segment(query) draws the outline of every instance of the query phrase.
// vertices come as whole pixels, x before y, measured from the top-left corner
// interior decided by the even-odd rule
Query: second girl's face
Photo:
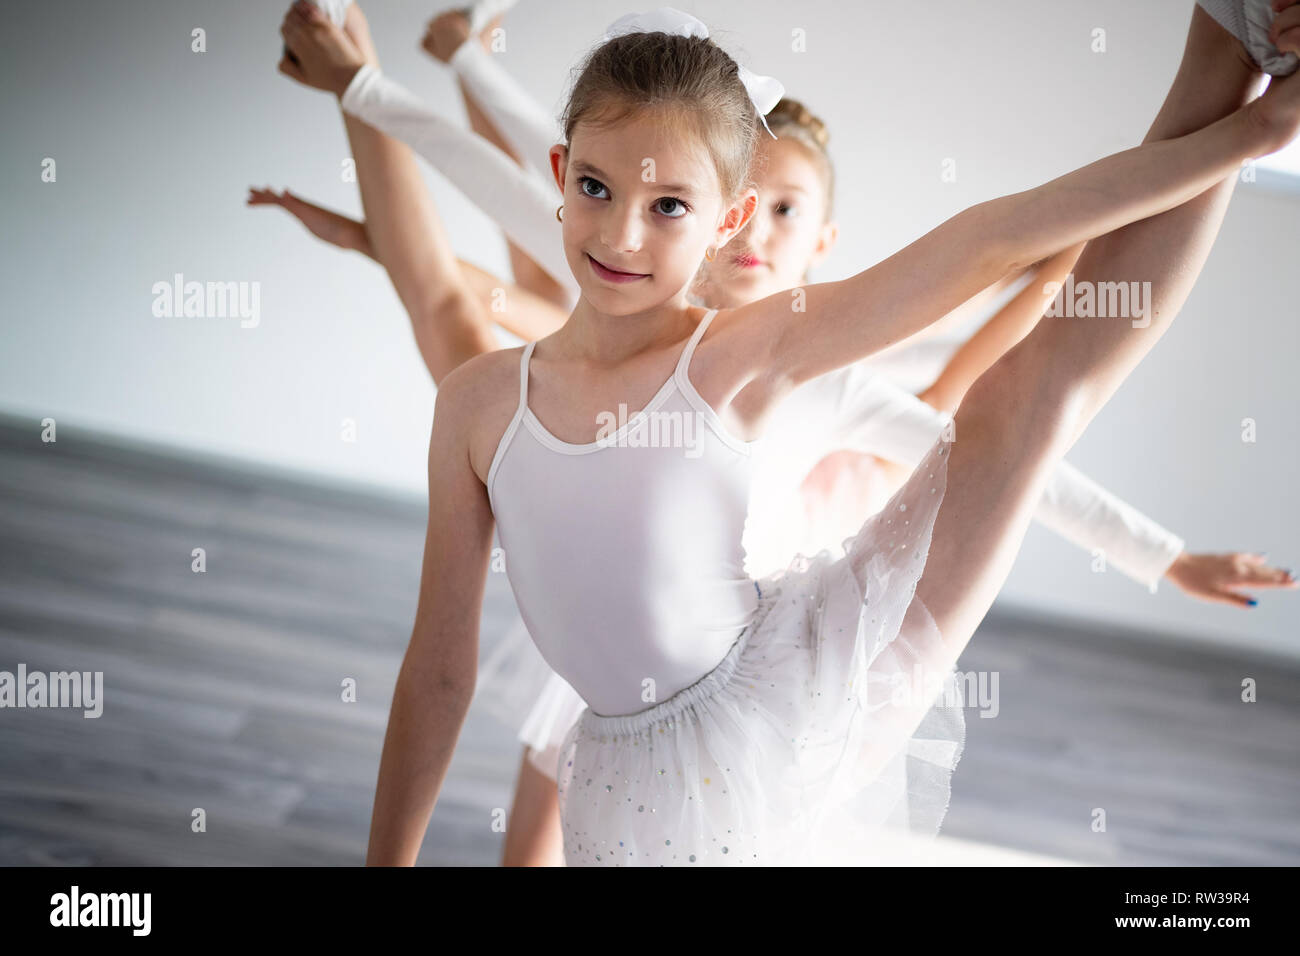
[[[806,147],[791,139],[773,140],[762,131],[754,178],[758,191],[758,205],[750,222],[706,269],[699,289],[710,306],[735,307],[803,284],[807,270],[821,261],[829,252],[836,237],[836,226],[826,222],[825,189],[817,168]]]
[[[675,133],[652,113],[641,113],[602,129],[581,123],[575,128],[568,151],[558,146],[551,150],[556,175],[564,178],[563,237],[567,261],[589,304],[606,315],[633,315],[662,305],[688,289],[708,249],[729,237],[727,230],[719,231],[729,215],[733,231],[740,214],[723,206],[716,171],[707,152],[682,133]]]

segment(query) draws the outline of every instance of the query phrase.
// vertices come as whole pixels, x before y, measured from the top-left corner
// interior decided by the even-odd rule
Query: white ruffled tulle
[[[965,725],[955,659],[915,591],[926,562],[933,526],[946,486],[948,446],[940,440],[882,511],[868,519],[837,559],[825,550],[761,580],[757,616],[713,672],[671,698],[634,715],[598,716],[585,709],[560,746],[557,782],[567,865],[776,865],[909,862],[906,855],[938,833],[949,804],[951,776],[964,748]]]
[[[509,727],[517,729],[517,738],[527,750],[527,757],[532,766],[552,779],[556,779],[559,748],[569,730],[586,707],[586,703],[566,681],[553,671],[541,656],[521,620],[517,616],[508,629],[494,640],[485,640],[484,659],[479,665],[473,706],[480,712],[488,713]]]
[[[553,780],[557,778],[560,748],[569,730],[576,722],[586,708],[586,703],[568,683],[552,671],[532,710],[527,716],[519,732],[519,738],[528,749],[528,758],[531,764]]]

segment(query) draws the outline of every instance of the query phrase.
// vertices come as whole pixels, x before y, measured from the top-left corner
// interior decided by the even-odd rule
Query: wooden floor
[[[35,422],[0,418],[0,669],[103,671],[106,695],[102,718],[56,709],[0,709],[0,865],[354,865],[364,860],[374,783],[392,688],[413,618],[423,542],[424,504],[118,445],[60,426],[58,443],[42,444]],[[995,607],[960,664],[962,670],[997,671],[1000,713],[992,720],[968,709],[969,746],[956,774],[945,834],[1034,854],[1102,865],[1300,865],[1300,673],[1273,661],[1200,651],[1134,635],[1006,614]],[[421,854],[423,865],[490,865],[498,860],[502,836],[492,828],[493,810],[507,807],[519,754],[510,732],[482,713],[471,714]],[[499,633],[516,612],[504,575],[492,574],[484,616],[485,632]],[[1241,681],[1255,678],[1261,702],[1241,703]],[[191,551],[206,549],[207,572],[191,572]],[[358,702],[343,702],[342,684],[355,679]],[[206,833],[191,832],[196,807],[206,814]],[[1105,811],[1105,832],[1092,827],[1097,809]]]

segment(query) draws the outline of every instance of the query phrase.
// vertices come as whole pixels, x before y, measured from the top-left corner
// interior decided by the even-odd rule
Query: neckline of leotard
[[[616,447],[626,434],[643,422],[645,416],[654,411],[665,401],[678,384],[679,376],[688,364],[695,349],[717,310],[712,308],[700,321],[685,345],[672,372],[655,394],[640,411],[628,416],[627,421],[614,432],[603,438],[584,443],[568,442],[555,436],[541,421],[527,403],[528,366],[536,341],[528,342],[521,356],[520,401],[523,417],[535,434],[546,443],[562,451],[580,453],[595,451],[607,447]]]

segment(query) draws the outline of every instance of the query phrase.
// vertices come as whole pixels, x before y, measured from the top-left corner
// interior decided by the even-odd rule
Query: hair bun
[[[800,101],[784,96],[767,115],[769,123],[774,119],[782,119],[805,130],[819,147],[827,149],[829,141],[829,131],[825,123],[815,115]]]

